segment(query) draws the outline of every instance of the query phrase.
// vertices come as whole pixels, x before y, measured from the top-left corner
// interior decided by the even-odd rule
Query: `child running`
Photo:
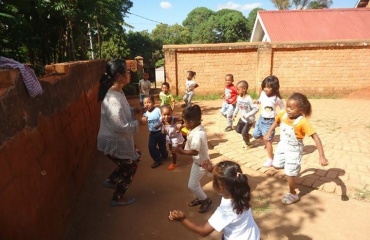
[[[151,82],[149,80],[149,74],[148,72],[144,72],[143,77],[144,78],[140,80],[138,84],[139,90],[139,96],[140,106],[144,106],[143,101],[143,99],[147,96],[149,96],[149,94],[151,86]]]
[[[185,92],[183,99],[184,100],[184,104],[181,105],[181,107],[187,107],[192,105],[192,99],[195,93],[194,90],[196,88],[200,86],[195,82],[195,80],[196,72],[192,71],[188,71],[188,76],[186,80],[185,87],[186,87]]]
[[[233,85],[234,78],[232,74],[227,74],[225,77],[225,86],[223,95],[220,97],[224,100],[221,108],[220,111],[223,116],[227,118],[227,126],[225,129],[226,133],[233,130],[232,125],[233,122],[232,119],[238,93],[237,88]]]
[[[240,117],[236,127],[236,132],[242,135],[243,140],[248,148],[250,145],[250,141],[249,132],[255,120],[255,115],[259,110],[258,106],[255,104],[250,96],[247,92],[249,86],[247,81],[243,80],[238,82],[237,87],[238,94],[236,106],[233,115],[232,120],[234,120],[240,109]]]
[[[162,121],[160,121],[161,115],[161,110],[157,107],[154,106],[155,101],[153,96],[148,96],[144,98],[144,113],[142,119],[142,123],[147,124],[150,132],[148,146],[150,155],[154,161],[150,168],[155,168],[159,167],[162,163],[162,159],[166,159],[168,157],[168,153],[166,147],[166,137],[160,128],[161,124],[157,125]]]
[[[173,96],[170,92],[169,90],[170,88],[169,84],[167,82],[163,82],[161,88],[162,91],[159,93],[159,97],[161,101],[160,106],[166,105],[167,104],[171,106],[172,110],[174,110],[175,104],[175,100]]]
[[[163,129],[166,136],[166,141],[169,145],[169,149],[172,150],[172,148],[176,148],[177,146],[182,147],[184,142],[184,138],[181,132],[180,131],[182,124],[181,125],[182,120],[173,116],[173,111],[170,105],[166,104],[166,105],[161,106],[162,124]],[[172,154],[172,164],[169,165],[168,170],[174,170],[177,166],[177,155],[174,151]]]
[[[190,207],[194,207],[200,205],[198,212],[204,214],[212,203],[211,199],[207,197],[201,186],[200,181],[205,174],[205,170],[202,166],[205,160],[209,159],[207,139],[205,128],[201,124],[201,110],[199,105],[193,105],[188,107],[183,110],[182,117],[185,126],[189,131],[185,145],[184,150],[180,147],[174,148],[172,151],[180,154],[192,156],[193,163],[191,169],[190,175],[188,183],[188,187],[193,194],[195,195],[195,199],[191,201],[188,205]]]
[[[323,147],[320,139],[318,135],[307,119],[312,114],[312,107],[306,96],[300,93],[294,93],[288,98],[285,110],[280,111],[272,125],[264,137],[264,141],[269,141],[269,137],[276,127],[280,125],[280,142],[279,142],[274,156],[273,165],[274,168],[284,168],[285,173],[288,177],[289,192],[283,197],[282,202],[284,204],[291,204],[299,200],[299,196],[297,195],[295,190],[296,178],[300,171],[303,148],[303,143],[302,141],[305,135],[312,136],[319,153],[319,163],[322,167],[328,165],[328,161],[325,157]]]
[[[261,84],[262,91],[258,100],[257,103],[261,104],[262,111],[260,116],[256,124],[253,135],[254,139],[262,139],[266,134],[270,127],[273,123],[276,115],[276,108],[278,105],[281,110],[285,108],[285,107],[280,95],[279,88],[280,87],[278,78],[274,75],[270,75],[263,80]],[[273,154],[272,143],[272,138],[274,137],[275,131],[271,131],[268,141],[265,141],[265,146],[267,151],[268,157],[266,161],[263,165],[265,167],[271,167],[272,165]]]
[[[250,187],[248,183],[248,179],[246,174],[243,174],[239,164],[231,161],[222,161],[216,165],[213,171],[213,189],[221,195],[222,197],[220,205],[205,224],[197,224],[188,219],[184,213],[184,212],[177,210],[170,211],[169,215],[169,219],[179,221],[192,231],[197,233],[203,237],[207,236],[215,230],[219,232],[223,231],[222,239],[225,240],[239,239],[258,240],[260,239],[260,231],[253,217],[249,203],[251,198]]]

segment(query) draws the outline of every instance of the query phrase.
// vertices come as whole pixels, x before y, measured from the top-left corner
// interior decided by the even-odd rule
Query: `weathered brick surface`
[[[77,197],[86,176],[88,163],[96,151],[96,139],[100,118],[100,105],[97,101],[97,95],[99,78],[105,69],[105,61],[95,61],[56,65],[55,70],[66,75],[50,76],[39,79],[45,91],[43,95],[33,98],[29,97],[23,85],[22,79],[17,75],[15,80],[0,80],[0,82],[14,82],[0,99],[0,239],[63,239],[64,230],[68,227],[72,211]]]
[[[197,72],[196,80],[200,86],[196,90],[196,94],[205,95],[209,94],[222,93],[224,85],[224,78],[227,73],[234,73],[235,81],[248,80],[250,91],[259,92],[261,82],[266,76],[273,74],[277,76],[281,82],[281,93],[287,95],[295,91],[299,91],[308,95],[325,96],[343,96],[357,90],[370,87],[370,77],[368,70],[370,59],[370,41],[330,41],[326,42],[302,43],[240,43],[218,44],[170,45],[164,45],[166,79],[169,83],[173,93],[179,95],[183,95],[185,88],[185,80],[189,69]]]

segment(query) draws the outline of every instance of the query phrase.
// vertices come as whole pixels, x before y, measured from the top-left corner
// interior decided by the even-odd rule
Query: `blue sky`
[[[188,14],[196,7],[205,7],[214,11],[226,8],[240,11],[247,17],[251,10],[258,7],[268,10],[276,10],[270,0],[235,0],[231,1],[227,0],[169,0],[165,1],[149,0],[132,0],[133,6],[129,11],[133,14],[128,14],[124,21],[134,27],[133,31],[138,31],[147,30],[150,32],[159,23],[163,23],[172,25],[177,23],[181,25],[183,20],[185,20]],[[330,8],[353,8],[356,4],[358,0],[333,0],[333,4]],[[145,18],[151,19],[150,20],[144,19]],[[156,22],[150,21],[151,20],[157,21]],[[136,15],[142,16],[140,17],[134,15]]]

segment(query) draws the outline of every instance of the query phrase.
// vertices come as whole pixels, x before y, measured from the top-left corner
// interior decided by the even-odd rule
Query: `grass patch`
[[[270,198],[266,197],[259,196],[254,198],[253,197],[252,204],[252,212],[257,215],[269,213],[271,210],[270,202]]]
[[[356,188],[355,191],[356,191],[355,196],[356,199],[368,202],[369,200],[370,202],[370,190],[367,189],[368,185],[366,185],[361,189]]]
[[[192,100],[195,101],[205,101],[220,100],[221,98],[222,93],[218,94],[217,94],[199,95],[195,94],[195,95]],[[251,97],[253,99],[258,99],[259,95],[254,92],[250,92],[252,93],[248,93]],[[176,102],[181,102],[183,97],[184,96],[174,96]]]

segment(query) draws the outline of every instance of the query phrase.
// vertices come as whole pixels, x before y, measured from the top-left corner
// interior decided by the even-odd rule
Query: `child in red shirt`
[[[220,111],[223,116],[227,118],[227,126],[225,129],[226,132],[233,130],[232,125],[232,121],[234,109],[235,107],[238,94],[236,86],[233,85],[234,78],[232,74],[227,74],[225,77],[225,85],[224,94],[220,97],[224,99],[221,109],[220,110]]]

